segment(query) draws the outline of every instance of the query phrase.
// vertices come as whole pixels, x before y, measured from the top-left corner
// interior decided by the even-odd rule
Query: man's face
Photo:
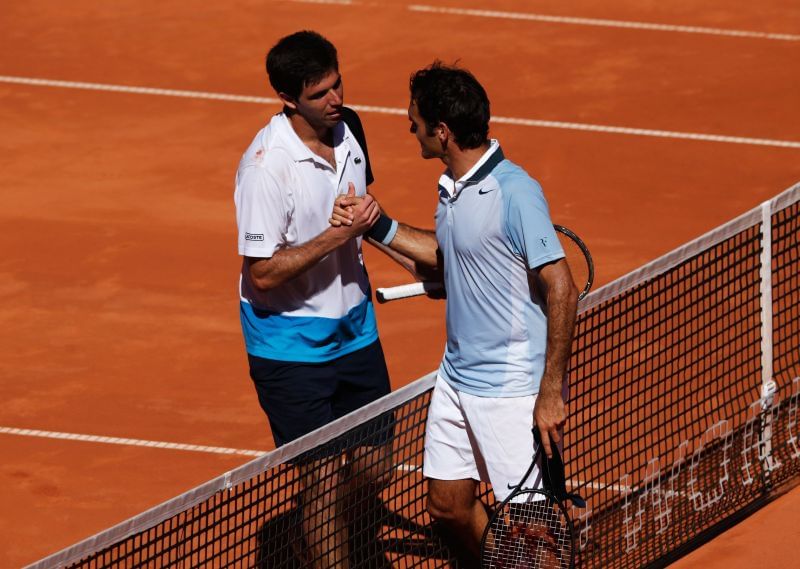
[[[314,85],[308,85],[304,87],[299,97],[293,101],[297,111],[313,128],[332,128],[341,121],[342,117],[341,111],[343,103],[343,86],[341,77],[338,71],[332,70]]]
[[[442,145],[436,132],[429,136],[426,123],[420,115],[415,101],[412,99],[409,106],[408,112],[408,116],[411,123],[410,132],[415,135],[420,145],[422,157],[426,159],[435,158],[440,158],[444,155]]]

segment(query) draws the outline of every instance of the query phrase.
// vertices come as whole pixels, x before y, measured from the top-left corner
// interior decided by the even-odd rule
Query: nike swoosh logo
[[[479,188],[478,192],[480,195],[484,195],[489,193],[495,190],[494,188],[490,189],[482,189],[484,188],[480,189]]]

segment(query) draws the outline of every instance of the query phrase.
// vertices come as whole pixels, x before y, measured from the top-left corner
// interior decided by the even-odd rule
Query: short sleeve
[[[531,178],[521,179],[517,178],[510,188],[504,188],[503,195],[505,202],[505,229],[513,251],[524,260],[529,269],[534,269],[565,256],[549,215],[549,210],[540,185]]]
[[[243,256],[265,258],[271,257],[275,251],[286,244],[286,236],[289,229],[290,209],[288,205],[288,189],[282,187],[266,169],[257,167],[244,168],[237,174],[235,200],[238,231],[238,253]]]

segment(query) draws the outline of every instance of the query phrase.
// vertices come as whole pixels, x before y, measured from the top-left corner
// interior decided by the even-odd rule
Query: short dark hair
[[[490,113],[490,103],[485,90],[473,75],[467,70],[444,64],[436,59],[433,64],[414,73],[410,80],[411,99],[415,102],[420,115],[426,124],[429,136],[433,133],[433,128],[441,122],[446,124],[453,134],[457,145],[463,149],[476,148],[486,143],[488,137]]]
[[[315,31],[299,31],[281,39],[270,50],[266,59],[266,67],[270,83],[276,92],[286,94],[296,99],[300,96],[304,87],[318,83],[329,71],[338,71],[338,61],[336,48],[331,42]]]

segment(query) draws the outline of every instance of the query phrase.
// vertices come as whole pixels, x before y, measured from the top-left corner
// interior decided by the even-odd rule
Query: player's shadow
[[[392,511],[378,497],[359,504],[359,514],[350,526],[350,569],[390,569],[394,567],[392,560],[409,556],[440,562],[436,567],[456,569],[471,569],[478,566],[460,554],[451,537],[434,524],[420,524]],[[312,565],[302,536],[300,507],[294,506],[288,511],[272,517],[258,529],[258,560],[255,566],[261,569],[311,569]]]

